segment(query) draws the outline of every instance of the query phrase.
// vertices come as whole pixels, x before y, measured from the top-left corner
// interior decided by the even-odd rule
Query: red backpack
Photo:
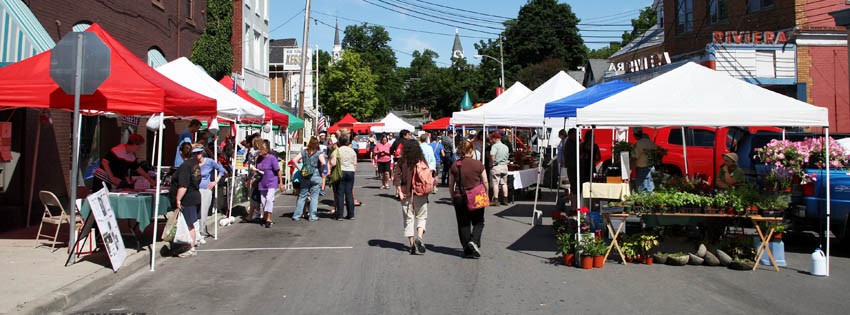
[[[430,194],[434,189],[434,179],[431,171],[428,165],[425,161],[420,161],[415,165],[412,176],[412,181],[411,185],[413,194],[417,196],[426,196]]]

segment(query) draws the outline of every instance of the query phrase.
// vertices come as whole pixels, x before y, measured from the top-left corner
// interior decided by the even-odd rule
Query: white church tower
[[[332,63],[341,60],[342,47],[341,46],[339,37],[339,33],[338,20],[336,22],[335,33],[334,42],[332,50]]]

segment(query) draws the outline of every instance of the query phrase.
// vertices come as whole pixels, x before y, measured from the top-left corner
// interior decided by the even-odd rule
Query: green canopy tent
[[[288,130],[289,132],[300,129],[304,128],[304,120],[294,115],[283,109],[279,106],[273,103],[258,91],[251,89],[253,90],[248,91],[248,94],[258,101],[275,111],[287,114],[289,117],[289,123]]]

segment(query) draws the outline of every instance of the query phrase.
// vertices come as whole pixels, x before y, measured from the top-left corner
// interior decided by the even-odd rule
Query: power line
[[[324,21],[318,19],[314,17],[311,17],[314,21],[315,22],[334,29],[337,27]],[[412,56],[414,55],[410,52],[402,51],[388,46],[389,48],[395,52],[401,53],[407,55]],[[452,66],[450,64],[436,60],[434,60],[434,62],[448,66]]]
[[[482,22],[502,25],[503,21],[496,21],[469,16],[461,14],[450,12],[444,11],[439,9],[431,8],[425,6],[419,5],[403,0],[395,0],[398,2],[404,3],[412,6],[427,10],[432,10],[432,11],[468,19]]]
[[[493,35],[500,35],[499,33],[495,33],[486,31],[478,30],[460,26],[448,24],[443,22],[432,20],[433,19],[423,18],[418,16],[410,15],[404,12],[390,8],[371,2],[368,0],[362,0],[362,1],[387,10],[412,17],[418,19],[438,24],[442,25],[471,31],[481,33]]]
[[[476,14],[484,16],[488,16],[507,20],[512,20],[516,18],[514,18],[495,15],[479,12],[468,10],[452,7],[434,3],[428,1],[420,0],[418,1],[429,4],[435,6],[450,9],[459,11],[464,12]]]
[[[408,13],[395,10],[382,6],[376,4],[370,1],[377,1],[395,8],[405,10],[415,14],[422,15],[447,21],[480,28],[502,31],[503,28],[494,27],[461,21],[449,18],[443,17],[438,16],[412,9],[392,3],[386,0],[362,0],[365,2],[396,12],[413,17],[416,17]]]
[[[353,19],[341,16],[324,13],[313,10],[312,12],[318,14],[350,21],[358,23],[367,23],[372,25],[381,26],[390,29],[396,29],[405,31],[423,33],[428,34],[445,36],[449,36],[453,37],[456,34],[436,32],[406,28],[393,26],[385,25]],[[482,39],[492,39],[489,37],[473,36],[463,35],[458,35],[463,38]]]
[[[608,18],[616,16],[619,16],[631,14],[635,12],[639,12],[641,10],[630,10],[628,11],[627,11],[615,14],[603,16],[594,17],[585,19],[583,19],[588,21],[592,20],[595,20]]]

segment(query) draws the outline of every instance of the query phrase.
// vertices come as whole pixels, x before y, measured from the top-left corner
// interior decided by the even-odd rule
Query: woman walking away
[[[382,183],[381,189],[389,189],[389,183],[391,170],[390,166],[391,160],[391,156],[389,152],[390,146],[391,146],[388,142],[387,136],[383,135],[380,139],[380,143],[376,144],[374,150],[375,155],[375,159],[377,162],[377,167],[378,171],[381,175]]]
[[[481,236],[484,228],[484,208],[470,209],[467,202],[467,192],[483,190],[485,192],[490,191],[484,166],[481,162],[473,158],[474,151],[473,144],[467,141],[460,141],[457,145],[457,153],[460,160],[454,163],[450,169],[449,182],[449,189],[451,193],[455,210],[460,241],[464,252],[464,258],[472,258],[476,259],[480,257]]]
[[[301,178],[299,184],[300,188],[295,211],[291,219],[295,221],[300,221],[309,194],[310,198],[309,221],[318,221],[317,210],[319,199],[319,191],[325,187],[321,187],[323,182],[321,172],[322,165],[326,165],[326,160],[325,156],[320,148],[318,139],[312,136],[308,143],[307,148],[293,158],[293,163],[300,166],[295,172],[300,173]]]
[[[201,180],[199,186],[199,191],[201,195],[200,218],[200,225],[198,243],[205,244],[205,236],[209,235],[205,224],[208,213],[212,205],[213,199],[213,193],[217,186],[219,181],[227,172],[221,164],[210,158],[202,156],[199,163],[201,174]],[[204,148],[203,144],[197,143],[192,148]],[[213,175],[214,170],[217,172]]]
[[[258,189],[260,196],[260,208],[262,211],[262,217],[266,228],[270,228],[273,223],[272,218],[275,194],[278,189],[283,190],[284,186],[283,177],[278,158],[270,149],[268,144],[262,143],[259,149],[259,156],[256,164],[257,172],[261,174],[258,185]]]
[[[353,193],[353,189],[355,177],[355,173],[357,164],[357,154],[351,147],[350,139],[348,135],[342,135],[339,140],[338,147],[332,154],[329,164],[332,169],[338,162],[341,166],[342,176],[338,184],[337,206],[336,210],[337,220],[342,220],[344,212],[344,204],[347,211],[346,219],[355,220],[355,203]]]
[[[431,172],[423,154],[422,148],[416,144],[414,140],[405,140],[398,166],[393,170],[394,176],[394,183],[397,193],[400,197],[404,222],[404,234],[408,239],[410,247],[410,255],[424,254],[426,250],[422,239],[425,233],[427,216],[428,196],[432,191],[422,191],[422,186],[418,181],[419,176],[430,176]],[[433,183],[433,177],[430,182]]]
[[[201,171],[199,165],[200,160],[203,156],[204,148],[194,148],[191,152],[192,157],[185,160],[177,170],[175,175],[172,180],[172,189],[176,189],[173,194],[175,202],[175,208],[182,213],[184,219],[187,226],[190,239],[188,251],[179,254],[180,257],[188,257],[196,255],[195,246],[196,238],[194,224],[198,219],[201,202],[201,195],[199,191],[199,187],[201,179]]]

